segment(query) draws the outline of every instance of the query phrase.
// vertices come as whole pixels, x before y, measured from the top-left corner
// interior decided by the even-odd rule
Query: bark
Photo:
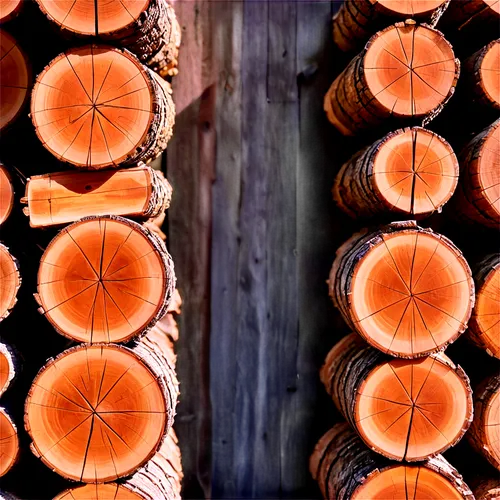
[[[498,500],[500,497],[500,478],[496,477],[491,477],[484,476],[480,477],[476,477],[471,481],[470,485],[476,500]]]
[[[19,452],[19,443],[17,429],[9,416],[6,412],[4,408],[0,408],[0,474],[1,477],[8,473],[15,464],[18,458]]]
[[[21,276],[19,270],[19,265],[17,259],[10,254],[8,248],[4,245],[0,243],[0,281],[2,282],[3,292],[0,296],[0,322],[8,316],[15,305],[17,301],[17,294],[21,284]]]
[[[17,364],[17,360],[13,350],[7,344],[0,343],[0,397],[8,389],[14,380],[17,374],[18,368]]]

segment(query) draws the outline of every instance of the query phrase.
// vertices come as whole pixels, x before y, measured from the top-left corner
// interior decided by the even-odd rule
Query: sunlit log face
[[[14,201],[14,192],[10,176],[5,166],[0,163],[0,226],[8,217],[12,209]]]
[[[55,500],[143,500],[143,497],[135,493],[129,489],[119,484],[111,483],[113,484],[95,484],[78,487],[67,490],[53,499]]]
[[[7,316],[16,302],[16,297],[20,284],[20,277],[17,265],[15,261],[5,246],[0,243],[0,321]]]
[[[480,73],[480,78],[485,92],[490,100],[498,107],[500,107],[500,41],[497,41],[491,45],[484,57],[481,64]],[[500,1],[496,4],[500,6]]]
[[[11,420],[7,415],[4,410],[0,408],[0,477],[7,473],[15,463],[19,450],[19,443],[16,429]]]

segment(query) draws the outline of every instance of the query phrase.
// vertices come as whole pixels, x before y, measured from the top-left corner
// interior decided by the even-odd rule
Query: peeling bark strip
[[[387,225],[372,233],[365,232],[356,234],[339,248],[330,273],[329,284],[330,296],[346,322],[370,344],[390,355],[405,358],[416,358],[443,350],[465,330],[474,304],[474,285],[469,267],[461,252],[451,241],[429,229],[420,228],[413,220]]]
[[[500,470],[500,375],[497,374],[484,380],[474,392],[474,420],[467,435],[469,442],[475,449],[479,453],[491,463],[496,469]]]
[[[126,50],[100,45],[89,45],[84,47],[72,49],[56,57],[38,77],[32,93],[31,116],[37,134],[44,146],[60,160],[79,168],[98,169],[122,165],[135,166],[141,161],[148,163],[164,151],[172,134],[175,117],[175,111],[170,84],[142,65],[136,57]]]
[[[310,459],[310,470],[313,477],[318,483],[324,498],[328,500],[386,500],[390,498],[441,498],[449,500],[474,500],[472,493],[460,474],[440,455],[418,465],[396,465],[367,449],[346,423],[339,423],[328,431],[319,441]]]
[[[0,24],[6,23],[16,17],[20,12],[23,6],[24,0],[2,0],[0,3]]]
[[[360,50],[372,34],[392,23],[398,21],[403,21],[410,18],[435,26],[440,17],[449,4],[450,0],[345,0],[333,18],[333,38],[338,47],[344,51]]]
[[[458,161],[450,145],[439,135],[419,127],[397,129],[355,155],[343,165],[336,177],[333,188],[333,196],[339,207],[351,217],[369,217],[381,213],[400,213],[406,215],[412,215],[422,218],[442,209],[454,192],[458,181],[459,169]]]
[[[425,125],[436,116],[453,94],[459,74],[460,62],[455,58],[451,45],[447,42],[442,33],[425,25],[419,25],[410,20],[403,23],[398,23],[379,32],[371,38],[362,52],[355,57],[333,83],[325,96],[324,107],[328,118],[343,135],[353,135],[362,130],[378,126],[390,118],[420,118]]]
[[[59,333],[76,341],[91,342],[125,342],[148,331],[166,312],[175,287],[175,277],[173,263],[163,242],[155,235],[141,225],[120,217],[107,216],[85,218],[63,229],[50,243],[41,259],[38,275],[38,293],[35,297],[40,306],[40,310]]]
[[[12,210],[14,203],[14,189],[12,183],[11,177],[6,167],[0,161],[0,226],[8,218]]]
[[[0,243],[0,281],[1,285],[0,302],[0,322],[8,316],[16,303],[18,290],[21,284],[21,277],[19,271],[19,266],[17,260],[9,252],[7,247]]]
[[[168,4],[167,0],[77,0],[70,2],[65,2],[50,0],[37,0],[39,7],[46,16],[61,29],[62,33],[67,36],[96,37],[105,42],[116,44],[126,48],[138,56],[142,63],[147,65],[164,76],[172,76],[177,73],[178,53],[180,45],[181,31],[177,21],[173,7]]]
[[[0,477],[6,474],[14,465],[17,459],[19,452],[19,444],[17,431],[16,427],[6,412],[4,408],[0,408]]]
[[[16,375],[16,361],[15,356],[11,348],[5,344],[0,343],[0,396],[9,388]]]
[[[498,500],[500,497],[500,478],[496,477],[479,477],[473,479],[471,483],[471,488],[473,492],[474,496],[476,500]]]
[[[344,338],[330,351],[320,372],[321,380],[339,410],[370,448],[388,458],[400,461],[420,461],[436,455],[455,445],[462,437],[471,423],[473,410],[472,393],[468,378],[461,368],[456,366],[443,353],[416,360],[396,360],[369,346],[357,334],[353,333]]]
[[[177,383],[173,369],[166,363],[159,364],[147,349],[130,349],[112,344],[84,345],[69,349],[47,363],[40,371],[34,381],[27,398],[25,408],[25,426],[32,440],[32,451],[48,466],[68,479],[92,483],[111,481],[131,474],[151,459],[159,449],[173,422],[177,392]]]
[[[61,172],[35,176],[27,180],[25,197],[20,201],[29,205],[23,212],[30,217],[30,227],[44,227],[74,222],[83,217],[107,215],[127,216],[144,220],[159,216],[169,207],[173,189],[163,175],[148,167],[141,165],[134,168],[111,171],[73,172]]]
[[[31,71],[29,62],[26,56],[19,46],[16,40],[8,33],[4,30],[0,28],[0,72],[2,76],[0,87],[2,97],[0,103],[0,132],[15,121],[21,113],[28,99],[28,89],[31,85]]]

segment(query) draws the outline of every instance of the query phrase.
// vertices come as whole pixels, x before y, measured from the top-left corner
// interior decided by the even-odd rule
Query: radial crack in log
[[[6,167],[0,162],[0,226],[8,218],[12,210],[14,202],[14,190],[12,182],[11,177]]]
[[[19,271],[19,266],[17,261],[9,252],[7,247],[0,243],[0,322],[8,316],[16,303],[18,290],[21,284],[21,277]]]
[[[0,408],[0,477],[4,476],[14,465],[19,453],[19,444],[16,426],[14,424],[3,408]]]

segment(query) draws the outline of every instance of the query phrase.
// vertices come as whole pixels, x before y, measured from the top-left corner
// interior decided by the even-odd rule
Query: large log
[[[448,500],[474,500],[472,493],[460,474],[440,455],[418,465],[410,465],[394,464],[366,448],[356,435],[352,432],[347,424],[341,423],[336,425],[323,436],[316,446],[310,460],[310,470],[313,478],[317,481],[324,498],[328,500],[382,500],[435,499],[440,498]]]
[[[2,286],[0,290],[0,322],[8,316],[15,305],[17,301],[17,295],[21,282],[21,277],[19,271],[19,266],[17,260],[9,252],[7,247],[0,243],[0,281]]]
[[[0,226],[8,218],[12,210],[14,203],[14,190],[11,177],[6,167],[0,162]]]
[[[351,217],[368,217],[383,213],[411,215],[421,219],[435,212],[439,212],[454,192],[458,181],[459,167],[457,158],[448,142],[438,135],[420,127],[397,129],[355,155],[342,166],[334,181],[333,196],[339,207]]]
[[[500,500],[500,477],[491,477],[483,476],[481,477],[476,477],[471,481],[470,485],[474,495],[475,500]]]
[[[76,341],[91,342],[125,342],[148,331],[166,312],[175,287],[175,277],[172,260],[163,242],[154,234],[139,224],[124,218],[111,216],[85,218],[63,229],[50,243],[41,259],[38,274],[38,292],[35,297],[40,306],[39,310],[52,324],[59,333]]]
[[[0,5],[0,24],[5,23],[17,17],[22,9],[25,0],[1,0]]]
[[[4,476],[15,464],[19,453],[19,441],[16,427],[8,415],[3,408],[0,408],[0,477]]]
[[[329,288],[332,299],[348,325],[375,347],[391,355],[406,358],[418,357],[443,350],[465,330],[474,304],[474,285],[469,267],[462,254],[452,242],[442,235],[420,227],[412,220],[384,226],[374,232],[357,233],[339,248],[330,273]]]
[[[455,445],[462,437],[471,423],[473,414],[472,393],[468,378],[460,367],[455,366],[443,353],[416,360],[394,360],[366,344],[357,334],[352,333],[340,341],[329,353],[320,373],[321,379],[336,406],[369,447],[375,451],[393,460],[420,461],[436,455]]]
[[[141,64],[135,56],[126,50],[103,45],[90,45],[69,50],[55,58],[38,76],[33,90],[31,104],[31,117],[37,134],[44,146],[60,160],[78,168],[97,169],[122,165],[133,166],[142,161],[147,163],[161,154],[172,134],[175,113],[170,84]]]
[[[30,217],[30,227],[44,227],[69,223],[88,216],[114,215],[131,217],[144,220],[159,216],[169,207],[173,190],[164,176],[160,175],[154,170],[143,165],[134,168],[111,171],[75,172],[61,172],[35,176],[27,180],[25,197],[20,201],[29,204],[23,212]]]
[[[9,388],[16,375],[16,358],[12,349],[5,344],[0,343],[0,396]]]
[[[379,32],[371,38],[362,52],[355,57],[333,83],[325,96],[324,107],[328,118],[343,135],[353,135],[364,129],[376,127],[393,118],[400,119],[421,119],[424,124],[430,121],[453,95],[459,74],[460,65],[453,52],[451,45],[447,42],[442,33],[425,25],[419,25],[411,20],[404,23],[398,23]]]

